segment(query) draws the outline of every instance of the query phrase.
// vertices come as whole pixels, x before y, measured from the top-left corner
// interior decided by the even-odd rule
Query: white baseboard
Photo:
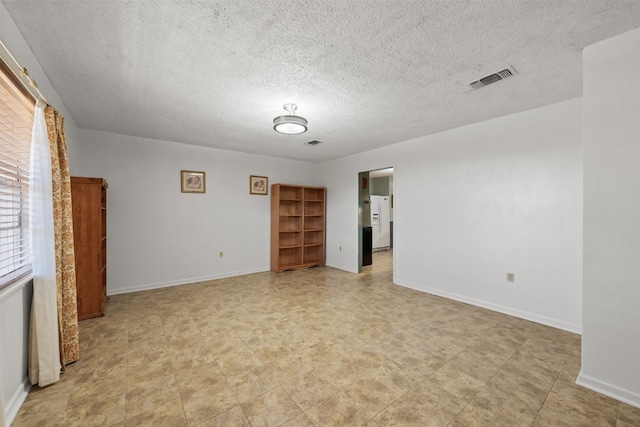
[[[352,269],[347,266],[338,264],[328,263],[325,266],[335,268],[341,270],[351,273],[357,273],[357,271],[353,271]]]
[[[18,387],[9,401],[5,403],[5,422],[7,426],[10,426],[13,422],[20,409],[26,398],[31,387],[28,378],[25,378],[23,384]]]
[[[439,296],[495,311],[556,328],[568,331],[574,333],[581,334],[582,330],[580,325],[564,322],[559,320],[522,311],[512,308],[503,306],[480,300],[459,295],[413,283],[402,281],[396,281],[395,284],[419,291]]]
[[[575,383],[584,387],[630,405],[635,407],[640,408],[640,394],[619,387],[586,375],[581,371]]]
[[[265,272],[271,270],[267,266],[266,268],[262,268],[238,271],[206,276],[188,278],[175,281],[136,285],[117,289],[110,289],[107,285],[107,296],[136,292],[175,286],[189,284],[206,281],[251,274]]]

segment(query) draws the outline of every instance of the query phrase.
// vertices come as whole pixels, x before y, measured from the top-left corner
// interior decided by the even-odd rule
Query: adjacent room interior
[[[40,138],[63,140],[74,209],[84,209],[73,238],[84,235],[97,245],[76,250],[77,298],[59,302],[49,321],[32,321],[40,290],[35,272],[20,276],[3,254],[27,217],[2,230],[0,305],[0,427],[44,425],[370,425],[640,425],[640,227],[640,1],[375,1],[360,3],[343,0],[292,2],[23,1],[1,0],[0,31],[5,93],[23,101],[2,106],[5,119],[21,106],[37,117],[46,102],[57,111],[41,124]],[[35,136],[37,125],[3,126],[1,214],[13,208],[3,197],[30,180],[9,170],[10,132]],[[30,370],[30,333],[44,325],[55,331],[53,379],[46,380],[49,365]],[[78,338],[70,358],[60,315],[69,305],[80,320],[68,321]],[[99,290],[86,297],[84,282]]]

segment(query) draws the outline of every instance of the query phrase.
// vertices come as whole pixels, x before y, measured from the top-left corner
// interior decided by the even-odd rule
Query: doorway
[[[370,268],[375,262],[376,258],[387,263],[392,259],[393,249],[393,180],[394,172],[393,167],[384,168],[358,173],[358,196],[359,200],[358,219],[359,254],[358,259],[358,273],[363,272],[363,268]]]

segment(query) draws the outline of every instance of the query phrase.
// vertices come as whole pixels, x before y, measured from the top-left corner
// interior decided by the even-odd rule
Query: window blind
[[[34,108],[33,99],[27,96],[17,80],[0,60],[0,288],[10,283],[15,279],[29,272],[31,268],[29,245],[29,220],[28,216],[29,186],[29,162],[32,128],[34,117]]]

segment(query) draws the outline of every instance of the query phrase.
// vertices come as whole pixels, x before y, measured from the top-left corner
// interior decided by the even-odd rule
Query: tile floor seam
[[[241,404],[238,404],[238,406],[242,412],[247,422],[249,423],[250,427],[253,427],[253,425],[250,420],[248,415],[244,409]],[[229,410],[231,410],[230,408]]]
[[[546,395],[544,400],[540,405],[536,414],[530,426],[534,426],[544,407],[556,384],[560,375],[560,370],[556,375],[553,383],[549,389]],[[566,365],[566,360],[565,363]]]
[[[178,384],[178,393],[180,396],[181,405],[184,418],[186,425],[189,426],[189,424],[186,410],[184,406],[185,406],[185,401],[183,397],[183,393]],[[176,378],[176,384],[178,383],[177,379],[177,375]],[[175,368],[174,371],[175,373]]]
[[[401,398],[397,398],[391,402],[385,407],[380,411],[374,415],[374,416],[367,420],[367,423],[371,422],[375,422],[374,419],[385,412],[391,406]]]
[[[180,390],[178,387],[178,392],[180,396],[180,400],[182,411],[183,416],[185,421],[185,425],[188,426],[189,426],[186,411],[184,407],[184,401],[181,394]]]
[[[448,425],[452,423],[456,417],[462,413],[467,406],[484,390],[491,381],[513,357],[513,355],[503,363],[500,367],[485,383],[475,394],[473,397],[468,400],[464,406],[456,415],[451,418],[447,424]]]

